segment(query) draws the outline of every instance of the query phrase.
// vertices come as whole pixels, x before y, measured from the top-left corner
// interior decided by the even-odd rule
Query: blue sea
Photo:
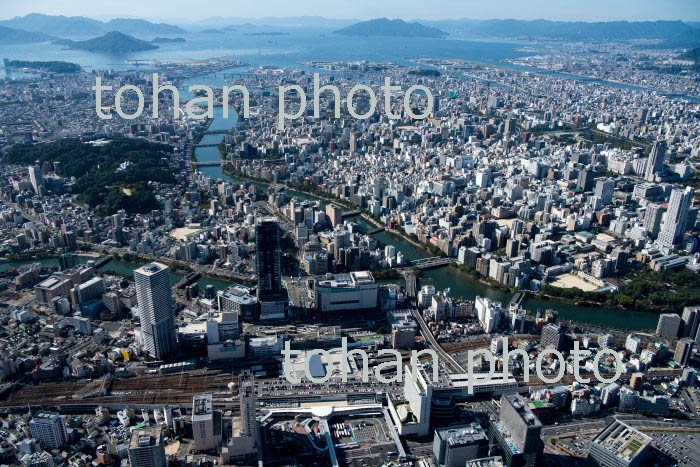
[[[0,52],[0,58],[24,60],[58,60],[76,63],[88,70],[97,69],[111,69],[120,70],[133,68],[126,60],[155,60],[185,62],[227,56],[255,65],[291,66],[306,61],[356,61],[360,60],[401,62],[408,59],[423,58],[460,58],[478,61],[483,59],[494,60],[527,55],[515,50],[526,44],[510,42],[485,42],[474,40],[451,39],[372,37],[350,37],[333,34],[333,29],[288,29],[280,28],[274,30],[286,35],[248,35],[244,32],[234,31],[217,34],[193,33],[181,35],[188,42],[159,44],[159,49],[127,54],[102,54],[70,49],[49,43],[3,46]]]

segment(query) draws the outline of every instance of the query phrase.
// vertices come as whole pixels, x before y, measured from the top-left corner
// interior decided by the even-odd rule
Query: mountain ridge
[[[46,15],[38,13],[31,13],[22,17],[18,16],[8,20],[0,20],[0,25],[29,32],[43,33],[61,37],[75,37],[94,36],[113,31],[121,32],[126,34],[149,35],[165,35],[184,34],[188,32],[177,26],[164,23],[155,23],[142,19],[117,18],[106,22],[81,16]]]

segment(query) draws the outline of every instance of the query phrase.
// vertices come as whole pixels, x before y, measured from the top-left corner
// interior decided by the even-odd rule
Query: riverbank
[[[656,328],[659,314],[627,309],[577,306],[564,301],[551,300],[531,295],[522,305],[531,314],[548,309],[557,310],[562,320],[584,323],[595,326],[606,327],[636,331]],[[486,281],[479,280],[468,274],[456,274],[454,266],[425,270],[421,280],[434,285],[440,290],[449,289],[451,296],[473,301],[477,296],[486,297],[494,301],[508,304],[514,293],[510,290],[496,287]],[[395,246],[398,251],[402,251],[406,260],[411,261],[443,253],[432,254],[412,238],[397,231],[388,231],[384,229],[371,235],[383,244]],[[236,184],[251,183],[263,188],[270,185],[269,180],[255,179],[234,171],[225,172],[221,165],[213,166],[200,167],[198,170],[215,179],[224,179]],[[311,190],[301,191],[286,187],[289,194],[307,200],[343,204],[331,197],[321,196]],[[220,161],[221,157],[216,147],[202,147],[196,149],[196,160],[201,161]],[[384,226],[368,215],[356,217],[356,222],[369,231]],[[222,119],[219,109],[212,127],[218,130],[235,127],[235,121]],[[211,143],[219,143],[218,135],[207,135]]]

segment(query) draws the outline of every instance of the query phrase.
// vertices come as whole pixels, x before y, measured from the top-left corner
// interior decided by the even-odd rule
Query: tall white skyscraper
[[[174,353],[177,347],[174,313],[174,304],[170,280],[170,271],[168,267],[162,264],[154,262],[137,269],[134,272],[137,300],[139,306],[142,340],[149,355],[160,360]]]
[[[685,231],[688,212],[691,208],[694,194],[694,190],[691,186],[684,189],[678,188],[673,189],[671,194],[667,212],[660,232],[658,238],[659,244],[670,248],[681,240]]]

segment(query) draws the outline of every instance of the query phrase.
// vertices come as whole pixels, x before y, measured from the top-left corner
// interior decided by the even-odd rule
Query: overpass
[[[451,356],[447,354],[437,341],[418,310],[416,309],[411,309],[412,316],[419,325],[421,333],[426,340],[429,348],[435,351],[440,359],[450,368],[452,373],[466,373],[466,370]]]

